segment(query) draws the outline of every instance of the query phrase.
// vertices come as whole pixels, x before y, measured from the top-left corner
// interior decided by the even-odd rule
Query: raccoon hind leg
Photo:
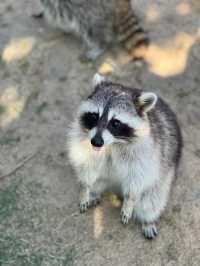
[[[158,233],[156,226],[156,223],[160,217],[160,216],[164,210],[167,203],[169,191],[169,185],[165,183],[165,186],[161,186],[164,184],[159,184],[149,190],[144,192],[140,200],[136,205],[134,209],[134,214],[135,218],[141,222],[142,226],[142,231],[145,237],[149,239],[152,239],[156,237]]]
[[[121,211],[121,220],[124,225],[128,224],[129,221],[132,216],[135,203],[135,199],[129,195],[125,195],[124,200],[123,198],[123,203]]]
[[[145,237],[146,238],[150,240],[154,239],[158,234],[157,228],[155,223],[143,223],[142,226],[142,231]]]

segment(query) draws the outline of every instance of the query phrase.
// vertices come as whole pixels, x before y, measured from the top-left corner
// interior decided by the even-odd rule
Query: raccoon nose
[[[95,147],[102,147],[104,144],[103,138],[101,136],[97,135],[91,139],[91,144]]]

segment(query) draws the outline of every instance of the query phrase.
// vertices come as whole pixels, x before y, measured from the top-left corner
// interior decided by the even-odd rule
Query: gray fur
[[[123,33],[123,35],[121,42],[126,42],[126,39],[130,39],[130,30],[120,32],[118,29],[123,17],[126,18],[126,15],[131,12],[129,6],[131,2],[128,0],[92,0],[40,0],[44,11],[45,16],[52,25],[63,30],[67,33],[74,33],[83,40],[84,48],[84,53],[87,58],[93,60],[99,56],[110,44],[117,41],[118,37]],[[136,30],[137,37],[133,42],[135,46],[143,40],[148,41],[142,29],[140,31],[134,29],[134,25],[138,23],[136,18],[131,22],[135,24],[131,27],[132,31],[131,35],[134,35]],[[115,24],[119,24],[115,32]],[[131,13],[131,16],[135,17],[134,13]],[[123,13],[125,9],[126,13]]]
[[[93,200],[90,194],[97,195],[97,199],[105,191],[110,190],[118,194],[122,197],[123,201],[121,212],[122,223],[127,224],[132,216],[138,219],[142,224],[142,228],[144,235],[148,238],[154,238],[157,234],[156,223],[166,206],[169,196],[171,186],[177,170],[181,155],[182,141],[181,133],[175,115],[164,101],[159,96],[158,98],[152,93],[146,93],[139,90],[125,87],[121,85],[99,79],[99,84],[95,83],[95,89],[88,99],[81,104],[68,136],[68,147],[69,157],[81,184],[80,209],[83,213],[92,203]],[[108,130],[109,119],[112,120],[112,116],[117,117],[121,122],[128,123],[130,127],[134,127],[134,134],[127,138],[117,138],[111,134]],[[99,112],[100,116],[97,126],[90,130],[86,130],[80,122],[80,116],[89,111],[90,112]],[[104,146],[98,151],[94,150],[90,142],[96,134],[100,134],[104,140]]]

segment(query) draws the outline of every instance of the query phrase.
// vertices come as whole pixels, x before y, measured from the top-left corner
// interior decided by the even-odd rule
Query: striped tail
[[[126,1],[126,8],[123,8],[123,12],[118,12],[117,17],[116,15],[115,31],[119,42],[127,51],[131,56],[134,60],[143,58],[143,54],[146,48],[148,47],[149,43],[149,39],[146,31],[140,26],[139,21],[132,9],[129,1]]]

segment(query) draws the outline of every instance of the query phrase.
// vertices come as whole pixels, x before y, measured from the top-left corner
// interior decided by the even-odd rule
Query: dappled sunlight
[[[103,75],[107,75],[113,72],[114,72],[114,71],[116,67],[115,63],[113,59],[108,57],[108,58],[105,59],[105,60],[100,66],[98,70],[98,74],[99,73]]]
[[[158,8],[155,4],[151,4],[147,9],[146,14],[146,21],[149,22],[154,22],[159,20],[160,18],[160,13]]]
[[[121,206],[121,202],[117,196],[111,192],[106,192],[103,197],[103,203],[104,207],[98,206],[94,209],[93,220],[94,218],[94,238],[98,239],[101,235],[103,233],[104,225],[104,219],[103,208],[107,207],[108,208],[118,208]]]
[[[144,59],[149,65],[150,71],[157,75],[164,77],[172,76],[180,74],[185,71],[190,50],[199,37],[199,34],[190,35],[186,33],[182,32],[176,35],[175,37],[168,41],[163,45],[154,44],[152,43],[144,54]]]
[[[161,13],[157,4],[151,3],[147,8],[146,12],[145,17],[146,22],[149,23],[157,22],[161,17]],[[185,16],[190,14],[192,10],[191,5],[191,4],[186,1],[180,1],[175,7],[174,9],[173,7],[173,12],[174,12],[180,16]],[[198,1],[200,0],[195,0]]]
[[[192,7],[195,11],[200,12],[200,1],[198,0],[192,0],[191,3],[192,3]]]
[[[180,15],[184,16],[189,14],[191,12],[191,8],[190,4],[184,1],[182,2],[177,5],[176,6],[176,12]]]
[[[34,37],[27,37],[25,38],[13,39],[7,44],[2,53],[2,59],[7,63],[9,63],[13,61],[22,59],[29,55],[32,51],[36,41]]]
[[[153,42],[147,47],[141,47],[134,51],[134,56],[141,58],[147,63],[150,71],[151,72],[159,76],[164,77],[174,76],[183,73],[187,67],[187,63],[190,51],[195,42],[199,40],[200,36],[200,30],[198,30],[196,34],[192,35],[184,32],[180,32],[172,38],[166,41],[162,44],[157,44]],[[132,60],[130,55],[124,53],[120,53],[116,58],[106,58],[97,71],[101,74],[107,75],[113,73],[114,71],[127,64]]]
[[[1,114],[0,115],[0,128],[2,128],[8,126],[8,125],[19,117],[23,110],[25,105],[25,98],[18,95],[18,92],[16,87],[10,87],[6,89],[5,89],[3,93],[1,94],[0,95],[0,106],[2,106],[3,107],[5,111]]]
[[[115,196],[115,194],[111,192],[106,192],[108,193],[105,193],[104,197],[106,200],[109,206],[110,207],[119,208],[121,206],[121,202],[117,196],[116,194]]]
[[[119,52],[116,56],[109,57],[105,57],[104,61],[97,70],[101,74],[108,75],[116,71],[120,71],[122,67],[128,64],[135,58],[141,58],[146,62],[150,72],[162,77],[168,77],[178,75],[183,73],[186,69],[189,56],[192,47],[200,38],[200,29],[197,28],[197,32],[192,34],[181,31],[177,32],[174,36],[168,37],[168,39],[161,40],[158,42],[150,38],[150,44],[148,47],[144,46],[141,46],[133,50],[132,54],[128,54],[123,52]],[[200,0],[193,0],[190,2],[186,0],[178,2],[174,7],[170,15],[175,16],[179,18],[186,16],[190,16],[194,7],[200,7]],[[145,17],[146,23],[151,23],[158,22],[161,18],[163,10],[155,3],[152,2],[147,5],[145,12]]]
[[[103,213],[102,208],[98,206],[98,207],[95,208],[94,213],[94,236],[97,240],[100,237],[103,231],[104,226],[103,225]]]
[[[132,61],[131,57],[127,53],[121,52],[117,55],[117,57],[116,58],[112,57],[106,57],[105,59],[99,67],[98,69],[98,73],[102,75],[108,75],[120,69],[120,66],[126,65]]]

